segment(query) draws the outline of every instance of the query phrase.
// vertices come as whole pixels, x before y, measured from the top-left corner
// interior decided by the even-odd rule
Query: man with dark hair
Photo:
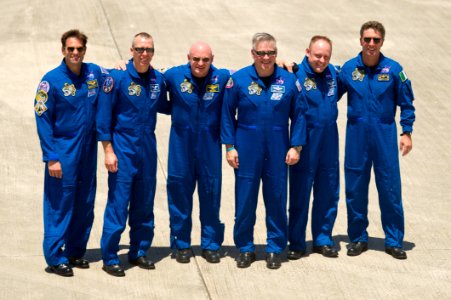
[[[217,263],[221,261],[219,252],[224,236],[224,226],[220,221],[220,209],[222,169],[220,133],[221,110],[223,101],[225,86],[229,78],[229,72],[215,68],[212,64],[214,56],[209,45],[200,41],[192,45],[187,56],[189,63],[167,70],[164,75],[170,97],[172,122],[169,143],[167,190],[170,218],[171,235],[170,239],[171,248],[176,250],[176,260],[180,263],[189,263],[190,256],[192,220],[193,194],[197,183],[199,201],[201,228],[201,241],[202,255],[209,263]]]
[[[221,135],[222,143],[226,145],[226,158],[229,165],[235,169],[235,199],[236,205],[234,233],[234,241],[240,252],[237,261],[238,268],[248,268],[255,260],[253,234],[256,217],[256,210],[260,181],[263,181],[263,195],[266,211],[267,241],[266,252],[267,268],[276,269],[282,267],[280,254],[287,246],[287,217],[286,208],[287,186],[287,165],[292,165],[298,162],[301,149],[306,142],[305,120],[303,114],[307,106],[300,98],[301,87],[294,75],[278,67],[275,63],[277,52],[275,37],[267,33],[256,33],[253,38],[251,53],[254,61],[253,65],[244,68],[233,74],[226,87],[222,114]],[[288,124],[291,119],[291,131]]]
[[[149,66],[154,54],[154,43],[152,37],[146,33],[138,33],[134,38],[130,50],[132,57],[126,67],[126,71],[113,70],[103,83],[99,99],[99,105],[97,123],[98,140],[102,142],[105,154],[105,166],[109,172],[108,179],[108,198],[104,216],[104,222],[101,243],[102,256],[104,264],[103,270],[112,276],[126,276],[117,254],[121,235],[125,228],[128,215],[129,216],[130,236],[130,246],[128,254],[128,259],[131,264],[146,269],[155,269],[154,263],[145,257],[152,241],[154,230],[154,219],[153,210],[156,182],[157,155],[155,134],[156,116],[157,112],[169,113],[169,108],[167,104],[166,91],[162,74]]]
[[[368,249],[368,235],[367,231],[368,221],[368,189],[371,171],[373,164],[381,212],[382,225],[385,233],[385,251],[397,259],[406,259],[407,255],[403,249],[404,225],[404,217],[402,204],[400,171],[397,142],[397,130],[395,120],[397,106],[401,107],[400,122],[402,130],[399,146],[402,156],[406,155],[412,150],[412,129],[415,118],[414,98],[410,81],[400,64],[393,60],[384,56],[380,51],[383,45],[385,36],[385,30],[382,24],[376,21],[369,21],[362,25],[360,32],[360,44],[363,50],[357,56],[344,64],[340,74],[340,78],[348,95],[348,119],[346,132],[345,167],[346,199],[348,216],[348,234],[351,242],[347,254],[351,256],[357,256]]]
[[[339,84],[337,80],[337,69],[329,63],[332,53],[332,41],[326,36],[314,36],[311,40],[303,61],[298,65],[298,69],[295,74],[303,87],[302,94],[308,104],[308,109],[305,115],[307,126],[308,141],[301,154],[300,162],[290,167],[290,194],[288,239],[289,243],[288,259],[294,260],[300,258],[305,254],[306,248],[305,235],[308,217],[310,197],[313,186],[313,196],[311,225],[313,242],[313,252],[321,254],[326,257],[338,257],[338,251],[333,247],[332,232],[337,213],[337,208],[339,197],[339,183],[338,132],[336,120],[338,115],[337,102],[339,98]]]
[[[60,66],[47,73],[43,78],[38,87],[35,99],[36,124],[45,163],[44,204],[44,255],[48,265],[47,272],[53,273],[63,276],[73,276],[72,266],[82,268],[89,268],[89,262],[83,258],[94,218],[93,212],[96,188],[97,143],[95,133],[95,115],[101,75],[101,70],[98,65],[82,62],[87,48],[87,36],[78,30],[69,30],[61,38],[62,46],[61,50],[64,58]]]

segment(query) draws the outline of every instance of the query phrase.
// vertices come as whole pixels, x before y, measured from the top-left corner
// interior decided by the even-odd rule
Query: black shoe
[[[155,269],[155,265],[154,265],[153,261],[150,260],[145,257],[147,256],[142,256],[135,259],[133,260],[129,259],[129,263],[135,266],[137,266],[144,269]]]
[[[397,259],[407,259],[407,257],[406,253],[402,248],[394,247],[386,247],[385,250],[386,253],[391,255],[393,257]]]
[[[206,259],[207,262],[212,263],[219,263],[220,261],[220,256],[219,251],[215,250],[208,250],[204,249],[203,251],[202,249],[202,257]]]
[[[366,242],[359,242],[355,243],[351,243],[349,249],[348,247],[347,255],[350,256],[357,256],[361,254],[363,252],[368,250],[368,243]]]
[[[80,258],[68,257],[69,263],[72,267],[75,267],[83,269],[87,269],[89,268],[89,264],[88,260],[84,259],[85,258]]]
[[[267,264],[267,268],[272,269],[277,269],[281,267],[281,259],[280,254],[274,253],[267,253],[266,260]]]
[[[250,266],[256,259],[255,254],[254,252],[244,252],[240,253],[237,259],[237,267],[240,268],[246,268]]]
[[[184,249],[178,249],[176,253],[176,261],[180,263],[188,263],[190,262],[191,250],[188,248]]]
[[[289,250],[287,254],[287,258],[290,260],[297,260],[301,258],[301,257],[305,255],[305,250],[296,251],[290,250]]]
[[[54,273],[61,276],[66,277],[70,277],[74,275],[72,268],[67,264],[63,263],[61,264],[60,264],[52,266],[49,266],[44,270],[48,273]]]
[[[338,251],[334,248],[328,245],[323,245],[321,246],[313,246],[313,252],[316,253],[322,254],[323,256],[333,258],[338,257]]]
[[[102,269],[107,273],[113,276],[117,277],[121,277],[125,276],[125,272],[123,268],[118,264],[114,264],[112,265],[103,265]]]

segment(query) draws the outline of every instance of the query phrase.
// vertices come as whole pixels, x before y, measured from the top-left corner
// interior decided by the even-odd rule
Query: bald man
[[[201,240],[202,256],[210,263],[218,263],[220,259],[219,250],[223,241],[224,227],[219,218],[222,173],[221,166],[220,118],[225,86],[229,78],[229,71],[216,69],[212,64],[214,57],[210,46],[200,41],[192,45],[187,56],[189,63],[172,68],[164,73],[172,109],[172,121],[169,145],[167,190],[170,219],[171,232],[170,236],[171,248],[175,250],[175,256],[178,263],[189,263],[191,255],[191,240],[193,196],[197,181],[200,206]]]

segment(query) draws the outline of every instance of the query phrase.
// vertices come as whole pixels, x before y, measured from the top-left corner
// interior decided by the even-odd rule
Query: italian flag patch
[[[408,79],[406,73],[403,71],[402,70],[399,74],[400,78],[402,81],[403,82],[404,82]]]

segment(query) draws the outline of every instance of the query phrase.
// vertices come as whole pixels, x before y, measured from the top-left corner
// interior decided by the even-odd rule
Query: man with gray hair
[[[301,149],[306,142],[306,128],[303,114],[306,108],[300,97],[301,87],[294,75],[278,67],[275,63],[277,52],[275,37],[267,33],[258,33],[253,36],[251,54],[255,63],[234,73],[226,86],[222,112],[221,137],[222,143],[226,145],[226,159],[235,172],[235,210],[234,241],[240,252],[237,261],[238,268],[248,268],[255,260],[255,246],[253,240],[253,229],[256,219],[256,210],[260,181],[263,181],[263,195],[266,211],[267,240],[266,253],[267,268],[276,269],[282,267],[280,254],[287,246],[287,216],[286,212],[287,192],[287,166],[298,162]],[[291,131],[287,126],[291,119]]]

